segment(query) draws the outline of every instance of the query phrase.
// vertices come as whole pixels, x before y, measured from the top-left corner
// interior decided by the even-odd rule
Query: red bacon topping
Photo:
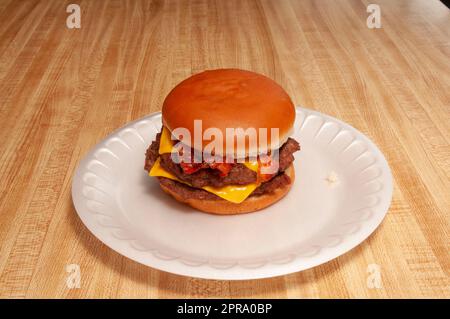
[[[218,170],[221,177],[223,177],[227,176],[232,167],[232,163],[204,163],[206,162],[200,163],[184,163],[183,161],[180,165],[183,170],[184,173],[188,174],[192,174],[204,168],[209,168]]]

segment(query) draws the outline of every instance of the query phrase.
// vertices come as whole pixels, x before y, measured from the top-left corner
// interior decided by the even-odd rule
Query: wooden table
[[[439,1],[377,1],[381,9],[381,28],[367,28],[369,0],[337,1],[256,0],[252,1],[76,1],[81,7],[81,29],[66,28],[66,6],[73,1],[0,0],[0,165],[0,297],[148,297],[152,298],[187,297],[450,297],[450,179],[450,11]],[[179,276],[151,269],[121,256],[105,246],[88,231],[77,216],[71,201],[71,179],[79,160],[98,142],[116,128],[159,109],[165,96],[174,85],[191,74],[207,68],[238,67],[263,73],[282,84],[296,103],[329,114],[349,123],[369,136],[386,155],[395,180],[392,206],[382,225],[370,238],[347,254],[314,269],[272,279],[236,282],[203,280]],[[80,288],[68,288],[69,264],[79,264],[81,277]],[[372,289],[367,283],[372,264],[380,265],[381,289]]]

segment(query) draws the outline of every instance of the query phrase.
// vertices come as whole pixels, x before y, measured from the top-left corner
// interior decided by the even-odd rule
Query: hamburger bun
[[[290,183],[278,188],[274,191],[272,193],[249,197],[241,203],[233,203],[220,198],[213,200],[208,200],[192,198],[187,198],[183,197],[175,191],[167,187],[160,183],[160,187],[167,193],[180,202],[189,205],[194,208],[204,212],[221,215],[232,215],[253,212],[262,209],[271,205],[278,201],[288,193],[295,179],[295,174],[293,166],[291,164],[288,169],[284,173],[290,177]]]
[[[220,130],[223,137],[224,145],[222,149],[216,150],[216,154],[223,155],[237,152],[235,145],[228,145],[228,151],[225,144],[226,128],[255,128],[259,138],[259,128],[267,129],[267,143],[258,147],[251,147],[246,139],[245,150],[238,150],[247,156],[255,156],[260,153],[279,148],[291,134],[295,118],[295,107],[289,96],[282,87],[268,77],[249,71],[234,69],[220,69],[206,71],[192,76],[178,84],[167,96],[162,106],[162,118],[164,126],[171,132],[177,128],[186,128],[191,134],[191,141],[182,141],[194,149],[194,120],[202,120],[202,133],[209,128],[214,128]],[[271,137],[271,128],[278,129],[278,139]],[[210,141],[202,139],[202,148],[206,146]]]

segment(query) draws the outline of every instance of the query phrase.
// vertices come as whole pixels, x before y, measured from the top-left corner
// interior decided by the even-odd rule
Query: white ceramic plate
[[[217,216],[199,212],[175,201],[160,189],[156,180],[148,176],[143,168],[146,149],[161,127],[161,113],[156,113],[131,123],[116,131],[94,147],[79,164],[73,180],[72,191],[73,202],[81,219],[91,232],[104,243],[121,254],[140,263],[162,270],[183,275],[213,279],[254,279],[287,274],[319,265],[347,252],[368,237],[382,221],[390,204],[392,192],[392,177],[386,160],[377,147],[364,135],[349,125],[329,116],[303,108],[297,108],[294,138],[300,142],[302,149],[295,156],[296,181],[288,195],[277,203],[259,212],[233,216]],[[339,182],[330,184],[327,179],[333,171]]]

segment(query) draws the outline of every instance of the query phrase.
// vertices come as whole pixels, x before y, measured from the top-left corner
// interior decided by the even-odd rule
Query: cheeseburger
[[[272,80],[262,75],[248,71],[233,69],[220,69],[207,71],[191,76],[179,84],[167,95],[162,108],[162,128],[146,152],[145,169],[150,175],[157,178],[162,189],[178,201],[189,205],[201,211],[218,214],[236,214],[257,211],[278,201],[289,191],[294,180],[293,153],[300,149],[299,143],[290,137],[295,119],[295,107],[285,90]]]

